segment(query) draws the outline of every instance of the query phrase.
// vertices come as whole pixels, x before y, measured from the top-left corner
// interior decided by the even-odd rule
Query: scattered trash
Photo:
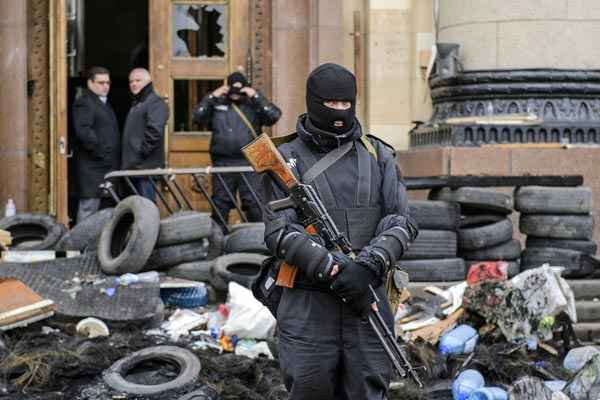
[[[131,273],[127,273],[115,278],[116,284],[123,286],[128,286],[132,284],[143,282],[148,283],[155,283],[159,282],[159,273],[155,271],[144,272],[135,274]]]
[[[235,335],[240,338],[244,338],[265,339],[273,336],[275,328],[276,321],[267,308],[255,298],[250,290],[234,282],[229,282],[229,296],[228,303],[230,311],[229,316],[223,327],[223,331],[225,335],[230,336]]]
[[[454,354],[467,354],[472,353],[475,348],[479,337],[476,330],[467,325],[461,325],[453,330],[443,335],[440,340],[440,351],[443,355]]]
[[[561,380],[554,380],[552,381],[544,381],[544,384],[554,392],[562,391],[568,382]]]
[[[274,359],[267,342],[263,341],[257,342],[255,340],[241,339],[237,344],[235,348],[235,355],[242,355],[251,358],[257,358],[261,356],[267,357],[269,359]]]
[[[207,316],[198,314],[190,310],[184,309],[185,310],[177,309],[168,320],[161,325],[161,329],[167,332],[171,339],[176,342],[180,336],[188,334],[190,330],[207,323]]]
[[[547,387],[541,379],[529,376],[518,379],[509,389],[509,399],[514,400],[553,400],[553,395],[552,390]]]
[[[600,354],[595,354],[575,376],[562,391],[567,394],[571,400],[597,400],[600,392]]]
[[[46,261],[53,260],[60,258],[71,258],[79,256],[81,253],[78,251],[69,251],[63,252],[51,250],[11,250],[2,252],[2,261],[8,263],[25,263]]]
[[[574,373],[576,373],[582,369],[588,362],[591,358],[597,354],[600,354],[598,347],[592,346],[586,346],[582,347],[576,348],[570,350],[566,356],[563,362],[563,366],[567,369]]]
[[[453,400],[465,400],[469,399],[469,397],[476,389],[484,387],[485,383],[484,378],[478,371],[472,369],[468,369],[460,373],[454,382],[452,388]]]
[[[496,262],[482,262],[471,265],[469,269],[466,282],[470,286],[483,282],[488,282],[505,281],[507,278],[508,263],[503,261]]]
[[[218,338],[221,336],[223,327],[229,316],[229,308],[224,304],[220,304],[217,309],[217,310],[211,313],[208,319],[207,328],[213,338]]]
[[[52,300],[45,300],[23,283],[15,279],[0,279],[0,330],[4,331],[18,327],[22,327],[34,322],[51,317],[54,313],[55,305]]]
[[[110,332],[108,328],[104,322],[98,319],[90,317],[82,320],[76,325],[76,329],[77,333],[83,336],[90,338],[109,336]]]
[[[485,387],[474,390],[469,397],[469,400],[508,400],[508,393],[504,390],[500,388],[496,387]]]
[[[196,308],[201,306],[205,306],[208,302],[208,295],[206,285],[200,281],[195,287],[173,288],[161,288],[161,298],[165,304],[182,308]]]

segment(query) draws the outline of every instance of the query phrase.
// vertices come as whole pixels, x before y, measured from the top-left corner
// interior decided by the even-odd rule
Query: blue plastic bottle
[[[453,330],[443,335],[440,341],[440,351],[443,355],[452,354],[467,354],[472,352],[477,344],[478,338],[477,331],[468,325],[461,325]]]
[[[486,387],[477,389],[470,394],[469,400],[508,400],[508,395],[506,391],[500,388],[494,387]]]
[[[468,400],[471,393],[480,388],[484,387],[485,383],[483,376],[479,372],[475,370],[469,369],[461,372],[453,383],[452,389],[453,399],[456,400]]]

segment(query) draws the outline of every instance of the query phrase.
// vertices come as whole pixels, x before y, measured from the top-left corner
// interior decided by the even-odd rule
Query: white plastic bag
[[[276,321],[271,314],[268,309],[255,299],[251,291],[240,285],[234,282],[230,282],[228,287],[229,291],[229,298],[227,303],[230,310],[229,316],[223,328],[224,334],[228,336],[236,335],[239,339],[244,338],[265,339],[273,336],[275,331]]]

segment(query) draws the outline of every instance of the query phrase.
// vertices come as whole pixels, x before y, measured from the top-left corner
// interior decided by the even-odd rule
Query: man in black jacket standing
[[[110,87],[110,75],[108,70],[102,67],[92,67],[88,73],[87,87],[81,96],[76,99],[73,105],[73,120],[75,133],[74,150],[74,156],[78,171],[77,180],[79,200],[77,218],[78,223],[97,211],[100,207],[101,199],[99,187],[106,173],[120,169],[120,134],[116,116],[107,99]]]
[[[129,84],[133,102],[126,119],[123,136],[122,161],[122,169],[126,170],[139,169],[152,169],[164,167],[164,131],[169,115],[168,107],[162,99],[154,92],[150,74],[146,69],[136,68],[129,74]],[[132,181],[140,195],[154,201],[155,193],[152,183],[148,178],[137,178]]]
[[[300,116],[297,123],[297,137],[278,148],[299,180],[314,187],[339,229],[346,234],[356,255],[353,259],[332,248],[320,238],[304,231],[304,216],[292,209],[265,213],[265,242],[275,257],[298,268],[293,287],[284,287],[277,310],[281,366],[285,384],[292,400],[308,399],[315,400],[344,399],[384,400],[392,372],[390,361],[366,318],[371,306],[370,285],[374,287],[380,299],[379,310],[392,332],[394,319],[385,295],[384,285],[388,273],[418,234],[416,225],[408,215],[406,189],[397,168],[393,149],[375,137],[364,135],[355,114],[356,84],[354,74],[337,64],[324,64],[314,70],[307,79],[306,102],[308,113]],[[265,201],[282,199],[286,194],[270,179],[265,179]]]
[[[212,133],[210,152],[213,166],[244,166],[249,165],[240,149],[262,132],[262,126],[270,126],[276,123],[281,115],[280,109],[263,96],[260,92],[250,86],[245,76],[239,72],[235,72],[227,77],[227,85],[222,86],[204,97],[196,108],[193,117],[195,122],[207,121],[211,123]],[[262,221],[262,215],[260,207],[255,201],[247,187],[240,176],[236,174],[224,174],[222,177],[228,190],[235,196],[238,191],[242,202],[242,208],[250,222]],[[219,179],[213,176],[212,185],[212,199],[216,207],[226,221],[234,204],[227,194],[227,190]],[[244,174],[251,185],[256,188],[258,184],[258,178],[253,174]],[[219,222],[218,218],[214,219]]]

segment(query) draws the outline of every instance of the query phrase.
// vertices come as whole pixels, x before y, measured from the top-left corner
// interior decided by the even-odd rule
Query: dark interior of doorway
[[[74,57],[82,57],[76,64],[80,67],[70,74],[68,82],[68,105],[70,111],[76,97],[87,85],[86,71],[93,66],[102,66],[110,70],[112,82],[108,100],[116,113],[121,131],[131,102],[128,87],[128,75],[130,70],[137,67],[148,68],[149,0],[82,0],[79,4],[75,18],[83,18],[79,23],[71,24],[69,28],[80,30],[69,35],[70,40],[81,40],[77,47],[81,50]],[[76,183],[77,167],[74,162],[69,162],[69,198],[69,216],[71,221],[75,221],[77,210],[78,197]],[[75,140],[71,117],[69,123],[69,144]]]

